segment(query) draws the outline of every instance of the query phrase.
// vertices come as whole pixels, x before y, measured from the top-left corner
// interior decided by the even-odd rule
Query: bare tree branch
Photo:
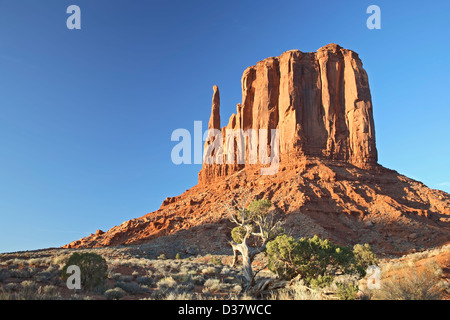
[[[232,264],[232,268],[237,265],[239,252],[243,258],[243,271],[247,284],[245,291],[247,292],[255,283],[255,277],[262,269],[254,273],[252,267],[252,262],[257,254],[265,251],[268,242],[272,240],[277,234],[277,230],[281,225],[281,220],[276,219],[274,212],[268,212],[271,204],[263,203],[259,206],[253,207],[247,209],[247,193],[241,197],[240,202],[232,201],[224,205],[231,221],[240,227],[244,227],[246,231],[242,238],[241,244],[231,240],[230,244],[234,253]],[[247,242],[251,237],[255,237],[255,246],[250,248]]]

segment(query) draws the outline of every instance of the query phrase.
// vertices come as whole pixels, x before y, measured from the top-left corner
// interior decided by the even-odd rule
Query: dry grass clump
[[[371,299],[392,300],[432,300],[441,299],[450,293],[449,286],[449,282],[443,279],[443,271],[438,261],[445,264],[445,258],[448,265],[448,255],[450,252],[450,244],[440,247],[426,250],[409,254],[396,259],[382,261],[380,265],[381,269],[381,289],[377,290],[369,290],[364,287],[363,292],[363,296]]]
[[[160,290],[169,289],[174,288],[177,284],[177,282],[170,276],[171,277],[166,277],[157,282],[157,288]]]
[[[141,285],[135,282],[117,282],[116,285],[116,287],[118,287],[124,290],[128,293],[132,295],[134,295],[146,293],[149,291],[148,287],[144,285],[141,286]]]
[[[202,268],[202,273],[205,274],[213,274],[217,273],[217,271],[216,267],[209,266],[211,267],[207,267],[203,269]]]
[[[60,268],[61,268],[65,265],[69,258],[71,254],[69,253],[66,253],[58,255],[53,258],[52,264],[57,266]]]
[[[441,292],[443,288],[443,283],[441,279],[442,275],[442,269],[436,261],[432,260],[417,268],[412,268],[406,263],[403,268],[398,268],[394,274],[381,281],[381,290],[373,290],[371,297],[372,299],[383,300],[437,300],[441,298]]]
[[[123,265],[125,265],[131,267],[140,267],[145,268],[151,266],[151,265],[153,261],[149,259],[143,258],[131,258],[131,259],[124,261]]]
[[[58,292],[58,288],[52,285],[40,286],[35,282],[30,280],[27,280],[20,283],[11,283],[4,287],[0,293],[0,300],[57,300],[62,299]]]
[[[14,258],[12,259],[6,260],[5,263],[6,265],[18,267],[19,266],[29,266],[28,259],[24,259]]]
[[[171,292],[163,299],[166,300],[193,300],[198,297],[195,294],[191,293],[184,292],[182,293],[177,293]]]
[[[56,279],[57,280],[58,275],[57,275],[54,273],[46,271],[41,271],[43,272],[38,272],[35,277],[35,280],[39,282],[49,282]]]
[[[242,289],[241,285],[234,283],[228,283],[221,281],[217,279],[210,278],[205,281],[203,287],[202,292],[207,295],[219,293],[224,294],[229,294],[233,295],[241,293]]]
[[[126,293],[123,289],[119,287],[114,287],[116,288],[106,290],[104,294],[105,298],[108,300],[118,300],[122,298],[126,295]]]
[[[205,293],[209,292],[212,293],[217,292],[221,290],[221,287],[220,280],[216,279],[209,279],[205,281],[203,291]]]
[[[274,291],[268,296],[268,300],[322,300],[322,290],[309,288],[304,284],[303,280],[295,282],[287,288],[281,289]]]
[[[154,279],[150,276],[141,276],[136,278],[137,283],[144,285],[148,287],[154,287],[156,284]]]
[[[159,280],[156,285],[157,289],[152,292],[152,298],[163,299],[172,294],[173,295],[177,295],[185,293],[191,293],[194,289],[194,283],[187,281],[183,283],[179,283],[171,276],[165,277]]]
[[[40,271],[39,270],[39,269],[32,267],[22,267],[21,269],[17,268],[11,268],[11,266],[8,270],[11,278],[24,279],[30,278]]]
[[[107,274],[107,278],[111,280],[114,280],[119,281],[122,276],[122,274],[118,272],[115,272],[109,269]]]
[[[173,274],[172,276],[174,280],[178,283],[187,283],[192,281],[192,274],[183,272],[178,272],[180,273]]]

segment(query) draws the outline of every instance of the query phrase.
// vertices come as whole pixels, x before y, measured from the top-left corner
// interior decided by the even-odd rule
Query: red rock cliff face
[[[199,174],[199,184],[180,195],[166,198],[158,210],[125,222],[105,232],[100,231],[66,245],[65,248],[87,248],[120,245],[143,244],[143,250],[155,257],[163,253],[174,257],[177,252],[187,256],[202,253],[231,254],[229,243],[232,226],[222,205],[234,199],[270,199],[274,210],[284,216],[287,230],[294,236],[310,237],[318,235],[344,245],[353,245],[357,243],[370,243],[375,250],[391,254],[446,244],[450,238],[450,195],[442,191],[429,189],[423,184],[377,164],[377,156],[371,98],[367,76],[356,53],[332,44],[319,49],[316,53],[303,53],[297,50],[285,52],[279,57],[266,59],[245,70],[242,79],[242,102],[238,104],[236,114],[231,115],[225,127],[221,127],[219,90],[215,85],[209,129],[214,129],[205,145],[205,150],[219,142],[223,143],[211,155],[222,163],[205,163]],[[228,137],[224,134],[226,129],[278,129],[280,140],[280,162],[277,174],[261,175],[262,165],[251,161],[248,151],[264,147],[259,140],[246,138],[245,150],[240,137]],[[225,148],[234,145],[233,161],[244,152],[245,162],[227,164]]]
[[[225,156],[227,145],[235,144],[235,154],[238,149],[238,137],[226,138],[225,129],[279,129],[280,163],[285,162],[299,156],[314,157],[346,161],[359,167],[377,163],[377,155],[371,97],[367,74],[363,68],[361,61],[356,53],[334,44],[330,44],[321,48],[315,53],[304,53],[297,50],[288,51],[277,57],[268,58],[245,70],[242,79],[242,102],[237,105],[237,112],[231,116],[228,124],[222,129],[223,147],[223,164],[204,164],[199,176],[199,183],[206,183],[218,177],[231,174],[243,168],[249,161],[249,137],[244,138],[246,151],[245,164],[238,164],[236,154],[234,164],[227,164]],[[212,112],[209,129],[220,129],[220,101],[218,88],[214,87],[214,92]],[[272,138],[268,130],[268,141]]]

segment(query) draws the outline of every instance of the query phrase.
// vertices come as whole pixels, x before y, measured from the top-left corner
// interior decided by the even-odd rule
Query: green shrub
[[[271,208],[272,204],[270,200],[266,199],[262,199],[258,200],[255,200],[250,203],[247,209],[249,213],[249,218],[252,219],[262,215],[266,215],[269,209]]]
[[[366,271],[369,266],[374,265],[378,265],[378,260],[376,256],[373,252],[369,244],[365,243],[367,244],[361,245],[362,244],[357,244],[353,247],[353,251],[355,258],[355,267],[359,274],[363,277],[366,275]]]
[[[324,288],[330,285],[333,281],[333,277],[331,276],[326,275],[324,276],[320,275],[316,278],[314,278],[310,279],[310,286],[313,288]]]
[[[268,266],[269,270],[273,272],[279,276],[285,279],[291,279],[295,277],[298,272],[296,266],[300,264],[301,260],[300,253],[299,254],[298,244],[294,238],[286,235],[282,235],[273,240],[268,243],[267,248]]]
[[[94,253],[74,253],[68,260],[66,264],[62,270],[62,278],[65,282],[71,274],[67,274],[67,268],[72,265],[76,265],[80,268],[81,276],[81,283],[82,287],[88,290],[91,290],[98,286],[103,285],[107,277],[107,273],[108,267],[105,259],[99,255]]]
[[[358,287],[353,284],[343,283],[338,283],[336,284],[337,288],[336,294],[340,300],[355,300],[357,294],[359,290]]]
[[[302,238],[297,241],[292,236],[282,235],[267,244],[267,249],[268,265],[269,269],[283,279],[291,279],[297,276],[305,280],[308,284],[312,281],[319,286],[321,284],[316,281],[323,281],[320,277],[333,276],[338,273],[358,273],[362,276],[365,275],[365,267],[376,259],[369,246],[356,246],[356,253],[347,247],[337,245],[332,243],[326,239],[324,240],[317,236],[309,239]]]
[[[238,227],[233,228],[231,232],[232,239],[238,244],[242,243],[243,240],[246,233],[247,232],[245,227],[241,226],[236,226]]]

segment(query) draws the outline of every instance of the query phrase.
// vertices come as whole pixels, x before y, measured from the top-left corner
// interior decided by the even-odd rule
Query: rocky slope
[[[219,88],[214,87],[212,110],[209,124],[210,138],[205,145],[205,156],[208,149],[214,162],[205,161],[199,176],[199,184],[179,196],[166,199],[159,210],[126,222],[105,232],[99,231],[64,247],[69,248],[80,248],[142,243],[162,241],[174,250],[187,254],[223,252],[229,250],[228,241],[232,225],[228,221],[222,203],[243,197],[271,199],[278,213],[285,216],[286,228],[295,236],[310,236],[318,234],[342,244],[369,242],[379,252],[400,253],[441,244],[450,240],[450,194],[437,190],[431,190],[421,183],[378,165],[371,97],[367,75],[357,54],[331,43],[314,53],[303,53],[297,50],[285,52],[279,57],[268,58],[245,70],[242,79],[242,101],[226,126],[221,128]],[[269,129],[277,129],[279,134],[279,167],[274,175],[261,175],[261,170],[268,165],[251,159],[253,152],[260,153],[262,147],[266,147],[266,156],[271,154],[273,133]],[[268,129],[266,146],[246,135],[226,135],[227,130],[249,130]]]

